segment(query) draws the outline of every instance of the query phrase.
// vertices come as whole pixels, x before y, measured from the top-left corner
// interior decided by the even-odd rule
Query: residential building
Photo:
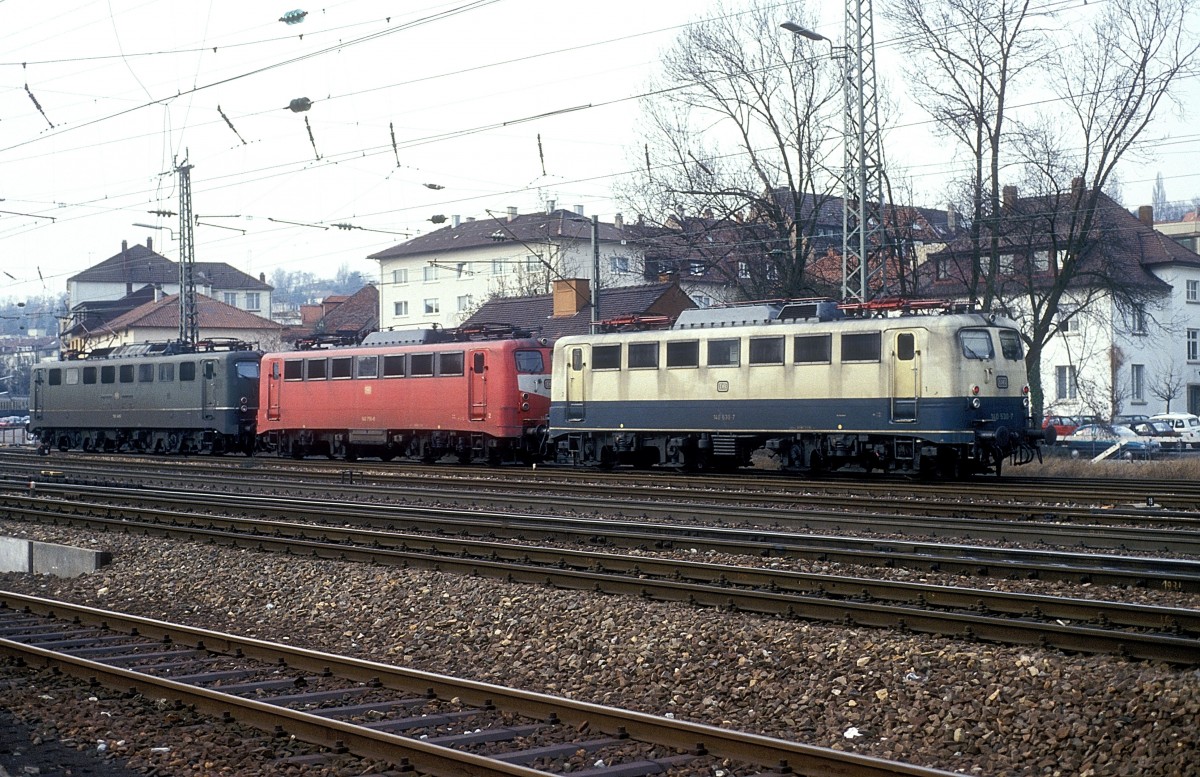
[[[1073,275],[1060,273],[1073,217],[1079,214],[1090,196],[1078,180],[1069,193],[1020,198],[1015,187],[1005,187],[999,274],[992,290],[999,309],[1006,310],[1030,333],[1036,317],[1055,326],[1038,363],[1045,413],[1109,417],[1118,414],[1178,411],[1200,412],[1200,254],[1155,231],[1152,207],[1142,207],[1136,216],[1106,195],[1096,192],[1091,232],[1074,238],[1078,259]],[[972,271],[971,244],[964,236],[933,256],[922,271],[925,296],[965,299]],[[1062,294],[1053,310],[1043,304],[1051,292]]]
[[[97,330],[79,333],[68,342],[64,342],[64,349],[79,352],[143,342],[163,342],[177,339],[179,324],[179,295],[169,295],[145,303],[107,322]],[[278,350],[281,346],[281,325],[257,315],[226,304],[205,295],[197,295],[196,305],[199,336],[201,340],[233,339],[253,343],[262,350]]]
[[[381,328],[406,328],[434,324],[452,328],[468,318],[490,297],[548,294],[555,280],[583,278],[593,281],[597,262],[592,249],[593,220],[584,216],[581,207],[574,211],[555,209],[552,202],[544,213],[520,214],[511,206],[505,215],[463,220],[453,216],[449,225],[369,256],[380,263],[379,303]],[[643,249],[626,231],[620,216],[612,222],[596,223],[600,288],[647,282]]]
[[[342,344],[359,344],[368,334],[379,330],[379,294],[375,285],[369,284],[352,295],[331,295],[318,304],[301,306],[303,321],[299,324],[286,329],[283,335],[284,342],[308,346],[326,342]]]

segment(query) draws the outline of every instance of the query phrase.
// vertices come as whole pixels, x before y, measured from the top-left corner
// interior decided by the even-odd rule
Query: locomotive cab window
[[[203,367],[204,378],[207,380],[211,380],[215,377],[216,367],[216,362],[213,360],[204,360]]]
[[[730,366],[735,367],[740,365],[740,339],[715,339],[707,342],[707,365],[711,367],[722,366]]]
[[[158,382],[173,382],[175,378],[175,365],[172,363],[165,363],[158,365]]]
[[[437,374],[441,376],[459,376],[464,375],[464,354],[461,350],[457,352],[449,352],[437,354]]]
[[[628,347],[628,368],[633,369],[657,369],[659,360],[659,342],[649,343],[630,343]]]
[[[767,337],[765,338],[751,338],[749,342],[749,364],[754,365],[778,365],[784,363],[784,337]]]
[[[358,356],[356,365],[357,377],[361,379],[378,378],[378,356]]]
[[[827,364],[831,362],[832,348],[831,344],[832,338],[830,334],[819,334],[817,335],[803,335],[794,337],[794,363],[799,364]]]
[[[323,358],[318,359],[309,359],[305,360],[306,364],[306,380],[324,380],[327,376],[327,360]]]
[[[864,333],[846,333],[841,335],[841,359],[842,363],[851,362],[879,362],[881,357],[881,332],[866,332]]]
[[[62,381],[62,370],[59,368],[55,368],[48,371],[48,384],[52,386],[60,385]]]
[[[237,377],[257,380],[260,376],[260,364],[256,361],[239,361],[235,363],[235,372]]]
[[[524,374],[539,374],[545,372],[545,360],[541,351],[533,350],[519,350],[514,352],[517,372]]]
[[[348,379],[352,377],[352,369],[353,361],[352,357],[336,357],[330,359],[330,377],[333,379]]]
[[[1006,359],[1013,360],[1020,360],[1024,358],[1023,346],[1018,332],[1010,329],[1000,329],[999,336],[1002,353]]]
[[[400,353],[396,355],[385,355],[383,358],[383,377],[404,377],[406,374],[406,357]]]
[[[671,368],[699,367],[699,340],[689,341],[668,341],[666,348],[666,367]]]
[[[144,383],[153,382],[154,376],[154,364],[147,363],[137,365],[137,378],[139,383]]]
[[[571,369],[577,372],[583,369],[583,348],[573,348],[571,351]]]
[[[992,342],[989,332],[984,329],[964,329],[959,332],[959,337],[964,357],[968,359],[987,360],[994,358],[994,354]]]
[[[284,363],[284,379],[296,381],[303,379],[303,361],[298,360],[286,360]]]
[[[472,358],[472,372],[477,375],[481,375],[484,373],[486,361],[484,352],[474,352]],[[520,371],[520,361],[518,357],[517,362],[516,360],[518,371]]]
[[[433,354],[429,353],[415,353],[410,355],[409,360],[409,375],[416,377],[428,377],[434,375],[433,362]]]
[[[194,381],[196,376],[196,363],[189,361],[179,363],[179,381]]]
[[[592,348],[592,370],[611,369],[619,369],[621,365],[621,345],[599,345]]]
[[[896,358],[901,361],[910,361],[914,359],[915,355],[915,336],[911,333],[899,333],[896,338]]]

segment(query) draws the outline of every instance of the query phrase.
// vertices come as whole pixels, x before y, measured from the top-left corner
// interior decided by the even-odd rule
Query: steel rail
[[[668,718],[379,663],[83,606],[0,591],[0,606],[18,608],[56,618],[72,618],[113,629],[200,647],[209,651],[250,657],[316,673],[331,672],[337,676],[413,693],[431,693],[439,698],[457,697],[477,707],[487,705],[544,720],[553,716],[566,723],[617,736],[624,732],[634,740],[658,744],[684,751],[703,750],[709,754],[772,768],[784,766],[799,774],[851,777],[951,777],[948,772]],[[233,712],[235,717],[268,732],[281,725],[301,739],[327,747],[344,746],[357,754],[396,763],[403,757],[419,770],[438,775],[511,775],[515,777],[543,777],[546,772],[310,714],[64,654],[0,638],[0,652],[60,668],[84,679],[95,677],[114,688],[133,688],[144,695],[173,698],[218,716]]]

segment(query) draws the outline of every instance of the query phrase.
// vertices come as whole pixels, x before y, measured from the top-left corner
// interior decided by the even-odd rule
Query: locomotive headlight
[[[526,401],[529,399],[529,395],[527,392],[523,392],[521,396],[522,401]]]
[[[1027,395],[1030,393],[1030,388],[1027,384],[1022,387],[1022,394]]]
[[[522,411],[527,411],[531,408],[528,402],[523,402],[520,407]]]
[[[978,395],[980,392],[980,387],[977,385],[973,385],[971,389],[971,393],[974,395]]]
[[[978,397],[972,397],[970,401],[971,407],[976,410],[980,409],[981,405],[981,399]]]

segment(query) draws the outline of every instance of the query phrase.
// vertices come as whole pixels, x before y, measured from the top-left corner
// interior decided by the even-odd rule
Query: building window
[[[1135,305],[1131,312],[1131,333],[1137,335],[1145,335],[1147,332],[1147,320],[1145,308],[1141,305]]]
[[[947,280],[949,276],[949,259],[943,258],[941,259],[935,260],[936,276],[937,280]]]
[[[1056,399],[1063,400],[1072,400],[1077,398],[1078,391],[1077,387],[1075,367],[1071,365],[1056,366]]]
[[[998,261],[998,269],[1000,273],[1011,274],[1015,271],[1015,254],[1011,253],[999,254]]]
[[[751,276],[749,262],[743,260],[737,262],[737,277],[740,279],[749,279]]]
[[[409,316],[409,304],[407,300],[403,301],[396,301],[393,303],[394,307],[394,316],[397,317]]]
[[[1188,361],[1200,361],[1200,329],[1187,329],[1187,335],[1186,348]]]
[[[1132,364],[1130,378],[1131,386],[1131,401],[1138,403],[1145,403],[1144,365],[1140,364]]]
[[[457,299],[457,312],[462,313],[467,311],[471,308],[473,301],[472,295],[460,295]]]
[[[526,270],[530,272],[538,270],[541,265],[540,255],[528,255],[526,258]]]
[[[1200,280],[1186,280],[1186,302],[1200,302]]]
[[[1049,269],[1049,262],[1050,252],[1047,250],[1033,251],[1033,267],[1036,272],[1047,272]]]
[[[257,311],[261,309],[260,300],[260,293],[248,292],[246,295],[246,310],[253,311]]]
[[[436,281],[438,278],[438,267],[435,265],[428,265],[423,268],[423,281],[427,283]]]
[[[1060,333],[1066,334],[1069,333],[1077,333],[1079,330],[1079,323],[1075,318],[1075,308],[1064,307],[1060,307],[1056,315],[1057,320]]]
[[[629,257],[625,256],[612,256],[610,259],[610,269],[612,273],[629,273]]]
[[[492,275],[502,275],[504,272],[504,264],[503,260],[499,259],[492,259]]]
[[[705,266],[705,262],[694,260],[689,263],[689,274],[693,276],[699,276],[704,274],[706,268]]]
[[[236,308],[237,300],[237,292],[223,292],[223,301],[226,305],[235,306]]]
[[[468,273],[465,262],[458,262],[456,265],[456,278],[461,279]]]
[[[409,283],[409,276],[407,268],[393,270],[392,275],[392,282],[396,285],[403,285]]]
[[[426,298],[424,301],[424,314],[436,314],[440,313],[440,301],[436,298]]]

